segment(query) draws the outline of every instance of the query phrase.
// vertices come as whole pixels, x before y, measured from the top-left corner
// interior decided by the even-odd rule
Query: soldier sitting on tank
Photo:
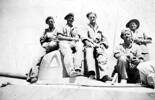
[[[83,45],[81,41],[80,42],[80,38],[78,33],[77,26],[76,28],[73,24],[74,20],[74,14],[70,13],[68,14],[63,18],[67,21],[67,22],[65,26],[63,28],[63,32],[60,34],[58,34],[59,42],[59,44],[60,50],[63,56],[64,64],[65,67],[68,75],[69,77],[73,77],[78,76],[83,74],[82,69],[83,51],[82,53],[83,47]]]
[[[53,17],[49,16],[50,17],[47,17],[45,22],[48,26],[47,30],[46,28],[44,34],[41,36],[40,41],[41,45],[45,50],[45,52],[42,57],[41,56],[37,64],[35,65],[37,66],[32,67],[29,72],[27,76],[27,81],[31,83],[33,83],[37,81],[38,77],[38,75],[39,67],[43,58],[46,54],[55,50],[58,50],[59,46],[58,47],[57,33],[58,33],[56,29],[54,24],[55,22]]]
[[[139,72],[137,68],[137,66],[142,60],[143,62],[143,56],[142,58],[141,50],[139,46],[133,42],[133,36],[130,30],[126,29],[121,32],[121,38],[125,41],[119,45],[118,46],[115,50],[114,52],[114,56],[117,60],[117,63],[115,67],[115,70],[118,74],[118,81],[122,83],[139,83],[140,81],[140,77]]]
[[[109,48],[108,47],[108,45],[107,38],[103,35],[102,28],[101,30],[97,24],[96,20],[97,16],[96,13],[92,12],[90,12],[86,14],[87,19],[88,17],[89,22],[90,23],[86,26],[85,31],[82,35],[83,41],[85,48],[85,58],[87,66],[87,71],[85,71],[86,75],[90,78],[94,78],[97,79],[101,78],[96,74],[99,74],[99,72],[103,72],[104,74],[105,70],[104,68],[107,61],[107,57],[105,53],[105,49]],[[97,69],[96,66],[95,61],[96,63],[97,61],[97,65],[98,67]],[[98,72],[98,69],[100,70]]]

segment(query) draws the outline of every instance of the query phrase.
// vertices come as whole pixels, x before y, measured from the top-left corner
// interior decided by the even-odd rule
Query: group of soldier
[[[58,32],[55,26],[55,22],[53,17],[49,16],[45,21],[48,26],[43,35],[40,39],[41,46],[46,50],[45,54],[41,57],[40,61],[36,65],[39,66],[41,62],[43,57],[48,53],[59,49],[62,55],[63,55],[64,65],[66,70],[69,77],[73,77],[81,75],[83,75],[92,79],[96,79],[100,80],[102,79],[101,77],[96,74],[98,74],[97,70],[101,73],[107,73],[104,71],[106,71],[105,67],[107,63],[107,56],[105,51],[108,49],[109,45],[107,39],[103,34],[103,32],[98,25],[96,21],[97,16],[95,12],[90,12],[86,14],[87,19],[88,17],[89,22],[86,27],[83,31],[81,35],[80,33],[79,35],[78,28],[74,26],[73,21],[74,23],[74,14],[72,13],[67,14],[64,18],[66,20],[66,24],[63,28],[62,32]],[[138,30],[140,25],[140,22],[136,19],[131,19],[126,25],[126,29],[122,30],[120,37],[123,39],[123,43],[119,44],[117,48],[114,51],[114,56],[117,60],[116,66],[115,67],[113,73],[118,73],[118,81],[122,83],[137,83],[141,82],[140,73],[138,68],[136,67],[140,64],[138,63],[147,62],[149,59],[149,54],[147,46],[147,44],[152,43],[152,38],[147,36],[146,33],[143,33]],[[28,77],[28,81],[32,82],[37,80],[37,75],[38,74],[34,74],[34,76],[32,74],[32,77],[36,77],[36,79],[32,79],[30,74],[30,76]],[[83,68],[83,61],[85,61],[84,63],[86,64],[87,68]],[[113,78],[109,77],[106,79],[110,80]],[[108,75],[104,74],[104,76]],[[30,71],[33,72],[33,70]],[[38,68],[40,67],[35,67]]]

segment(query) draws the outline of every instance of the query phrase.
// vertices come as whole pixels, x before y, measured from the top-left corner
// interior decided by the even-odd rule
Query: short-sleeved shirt
[[[78,33],[77,35],[78,31],[77,33],[77,27],[73,27],[75,26],[71,27],[66,24],[63,28],[63,35],[69,37],[77,37]]]
[[[120,44],[119,43],[118,48],[117,46],[114,52],[114,54],[119,53],[123,55],[124,54],[125,55],[131,53],[132,53],[134,57],[139,58],[143,57],[142,56],[141,53],[141,49],[137,44],[133,43],[131,47],[127,48],[124,47],[124,43]]]
[[[106,38],[105,37],[102,32],[102,30],[98,27],[100,26],[96,25],[94,27],[90,24],[88,24],[86,28],[84,33],[83,34],[83,39],[90,39],[94,42],[101,43],[106,41],[107,42]]]

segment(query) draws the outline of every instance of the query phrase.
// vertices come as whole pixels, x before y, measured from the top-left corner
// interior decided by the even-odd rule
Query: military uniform
[[[46,52],[47,53],[48,53],[54,50],[58,49],[58,45],[57,34],[58,33],[56,29],[55,29],[52,31],[49,30],[51,29],[45,29],[45,31],[43,35],[42,37],[41,35],[40,42],[42,47],[45,48]]]
[[[64,57],[64,61],[65,67],[69,76],[73,76],[71,75],[75,73],[73,72],[76,70],[82,71],[82,67],[83,55],[83,45],[81,41],[80,40],[78,41],[74,41],[70,40],[72,41],[66,40],[60,40],[59,45],[60,46],[60,50],[62,54]],[[59,35],[61,35],[65,37],[75,38],[79,38],[78,34],[77,33],[77,28],[73,26],[72,27],[66,24],[66,25],[63,29],[63,33]]]
[[[107,57],[105,53],[105,50],[108,46],[107,39],[106,41],[105,35],[104,37],[101,30],[100,30],[98,25],[95,25],[94,28],[91,24],[87,24],[89,25],[87,26],[85,32],[83,34],[83,41],[85,45],[86,57],[85,56],[86,60],[88,69],[88,73],[90,71],[94,71],[96,75],[96,71],[99,69],[97,68],[96,69],[95,59],[97,63],[97,65],[99,67],[100,67],[101,70],[104,71],[102,70],[106,68],[104,68],[106,63],[107,63]],[[99,78],[97,75],[96,78]],[[89,45],[88,43],[89,41]]]
[[[135,62],[134,61],[135,58],[135,61],[137,60],[137,61],[142,58],[141,51],[140,47],[136,44],[134,43],[133,42],[131,46],[127,47],[126,48],[125,43],[121,43],[123,44],[118,45],[114,51],[114,56],[117,60],[117,66],[116,64],[115,69],[118,74],[119,80],[118,80],[120,83],[121,79],[128,79],[126,80],[130,83],[136,83],[140,82],[140,78],[139,73],[136,67],[139,63],[140,62]],[[131,56],[129,57],[134,57],[132,58],[133,60],[133,61],[131,60],[127,60],[130,59],[127,55]],[[116,57],[117,54],[121,55],[118,57]]]
[[[40,65],[43,58],[46,54],[55,50],[58,50],[59,48],[57,38],[57,30],[55,29],[51,30],[49,29],[45,29],[45,30],[44,34],[40,37],[40,42],[42,47],[45,48],[45,54],[44,52],[43,56],[39,57],[41,58],[39,59],[37,64],[35,65],[37,66],[32,67],[27,75],[27,81],[31,83],[32,83],[36,82],[38,78],[39,68]]]

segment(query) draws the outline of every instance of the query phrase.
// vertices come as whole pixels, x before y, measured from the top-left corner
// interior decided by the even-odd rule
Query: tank
[[[39,69],[38,80],[37,82],[32,84],[26,81],[26,75],[20,75],[13,73],[0,73],[1,84],[0,93],[0,100],[74,100],[105,100],[155,100],[155,90],[139,84],[123,84],[117,83],[117,73],[114,77],[112,81],[104,82],[87,78],[87,77],[82,76],[72,77],[68,77],[62,61],[62,57],[63,58],[61,54],[58,50],[45,55],[42,61]]]

